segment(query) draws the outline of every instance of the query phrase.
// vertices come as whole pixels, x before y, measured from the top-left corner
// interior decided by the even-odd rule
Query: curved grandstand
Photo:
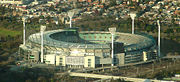
[[[108,65],[112,64],[113,61],[115,65],[118,65],[130,63],[136,63],[142,61],[147,61],[156,58],[156,53],[155,55],[156,48],[156,44],[153,38],[141,35],[132,34],[126,33],[121,33],[117,32],[115,35],[114,40],[114,59],[111,58],[111,35],[109,32],[99,31],[83,31],[79,32],[75,29],[58,29],[60,30],[47,31],[45,32],[43,38],[44,36],[44,62],[48,64],[53,64],[62,66],[80,68],[87,67],[91,67],[93,68],[98,67],[102,65]],[[33,62],[39,62],[40,60],[40,51],[41,37],[40,33],[36,33],[29,36],[28,40],[26,45],[21,45],[20,47],[20,51],[23,56],[24,54],[24,59]]]

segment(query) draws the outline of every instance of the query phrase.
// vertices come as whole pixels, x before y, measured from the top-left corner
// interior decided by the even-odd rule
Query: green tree
[[[110,5],[111,7],[116,5],[116,0],[110,0]]]

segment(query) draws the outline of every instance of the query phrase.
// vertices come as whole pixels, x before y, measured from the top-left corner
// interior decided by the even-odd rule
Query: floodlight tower
[[[158,56],[160,57],[161,56],[160,53],[160,25],[159,20],[157,20],[158,28]]]
[[[43,54],[44,56],[43,51],[43,32],[45,31],[46,27],[46,26],[41,25],[40,29],[41,35],[41,61],[43,64],[43,56],[44,58]]]
[[[26,35],[25,29],[26,27],[25,26],[26,18],[24,17],[22,17],[23,25],[23,45],[27,44],[25,42],[25,33]]]
[[[130,16],[132,20],[132,34],[134,34],[134,20],[136,16],[136,14],[134,13],[130,13]]]
[[[112,62],[111,66],[114,66],[114,35],[116,31],[116,27],[111,27],[113,28],[109,28],[109,32],[111,33],[112,37],[111,36],[112,42],[111,41],[112,45],[111,43],[112,47],[111,45],[112,48],[111,52]]]
[[[74,11],[70,11],[69,13],[68,11],[68,15],[70,19],[70,29],[72,26],[72,18],[74,14]]]

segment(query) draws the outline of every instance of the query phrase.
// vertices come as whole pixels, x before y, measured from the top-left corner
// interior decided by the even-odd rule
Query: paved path
[[[166,56],[162,58],[168,58],[179,59],[180,57],[180,56]]]
[[[84,77],[94,78],[105,79],[113,79],[111,78],[116,79],[124,79],[126,81],[141,82],[153,82],[151,81],[156,82],[162,82],[159,80],[146,79],[136,78],[131,78],[127,77],[115,76],[104,75],[94,74],[82,73],[78,73],[70,72],[69,75],[71,76]]]

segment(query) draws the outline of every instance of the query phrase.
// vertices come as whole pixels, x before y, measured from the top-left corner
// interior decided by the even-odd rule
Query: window
[[[31,56],[28,58],[33,59],[35,58],[34,55],[29,55]]]
[[[59,65],[62,65],[62,63],[59,63]]]
[[[91,67],[91,59],[88,59],[88,67]]]
[[[60,58],[60,62],[64,61],[63,60],[63,58]]]
[[[63,58],[60,58],[59,66],[60,64],[61,66],[63,62]]]
[[[91,62],[91,59],[88,59],[88,62]]]
[[[88,37],[91,39],[91,36]]]
[[[45,61],[46,63],[50,63],[50,61]]]
[[[106,58],[108,58],[110,55],[110,53],[103,53],[103,57]]]
[[[64,59],[60,57],[60,60],[62,60]]]
[[[96,39],[96,36],[93,37]]]
[[[98,38],[103,38],[101,36]]]

